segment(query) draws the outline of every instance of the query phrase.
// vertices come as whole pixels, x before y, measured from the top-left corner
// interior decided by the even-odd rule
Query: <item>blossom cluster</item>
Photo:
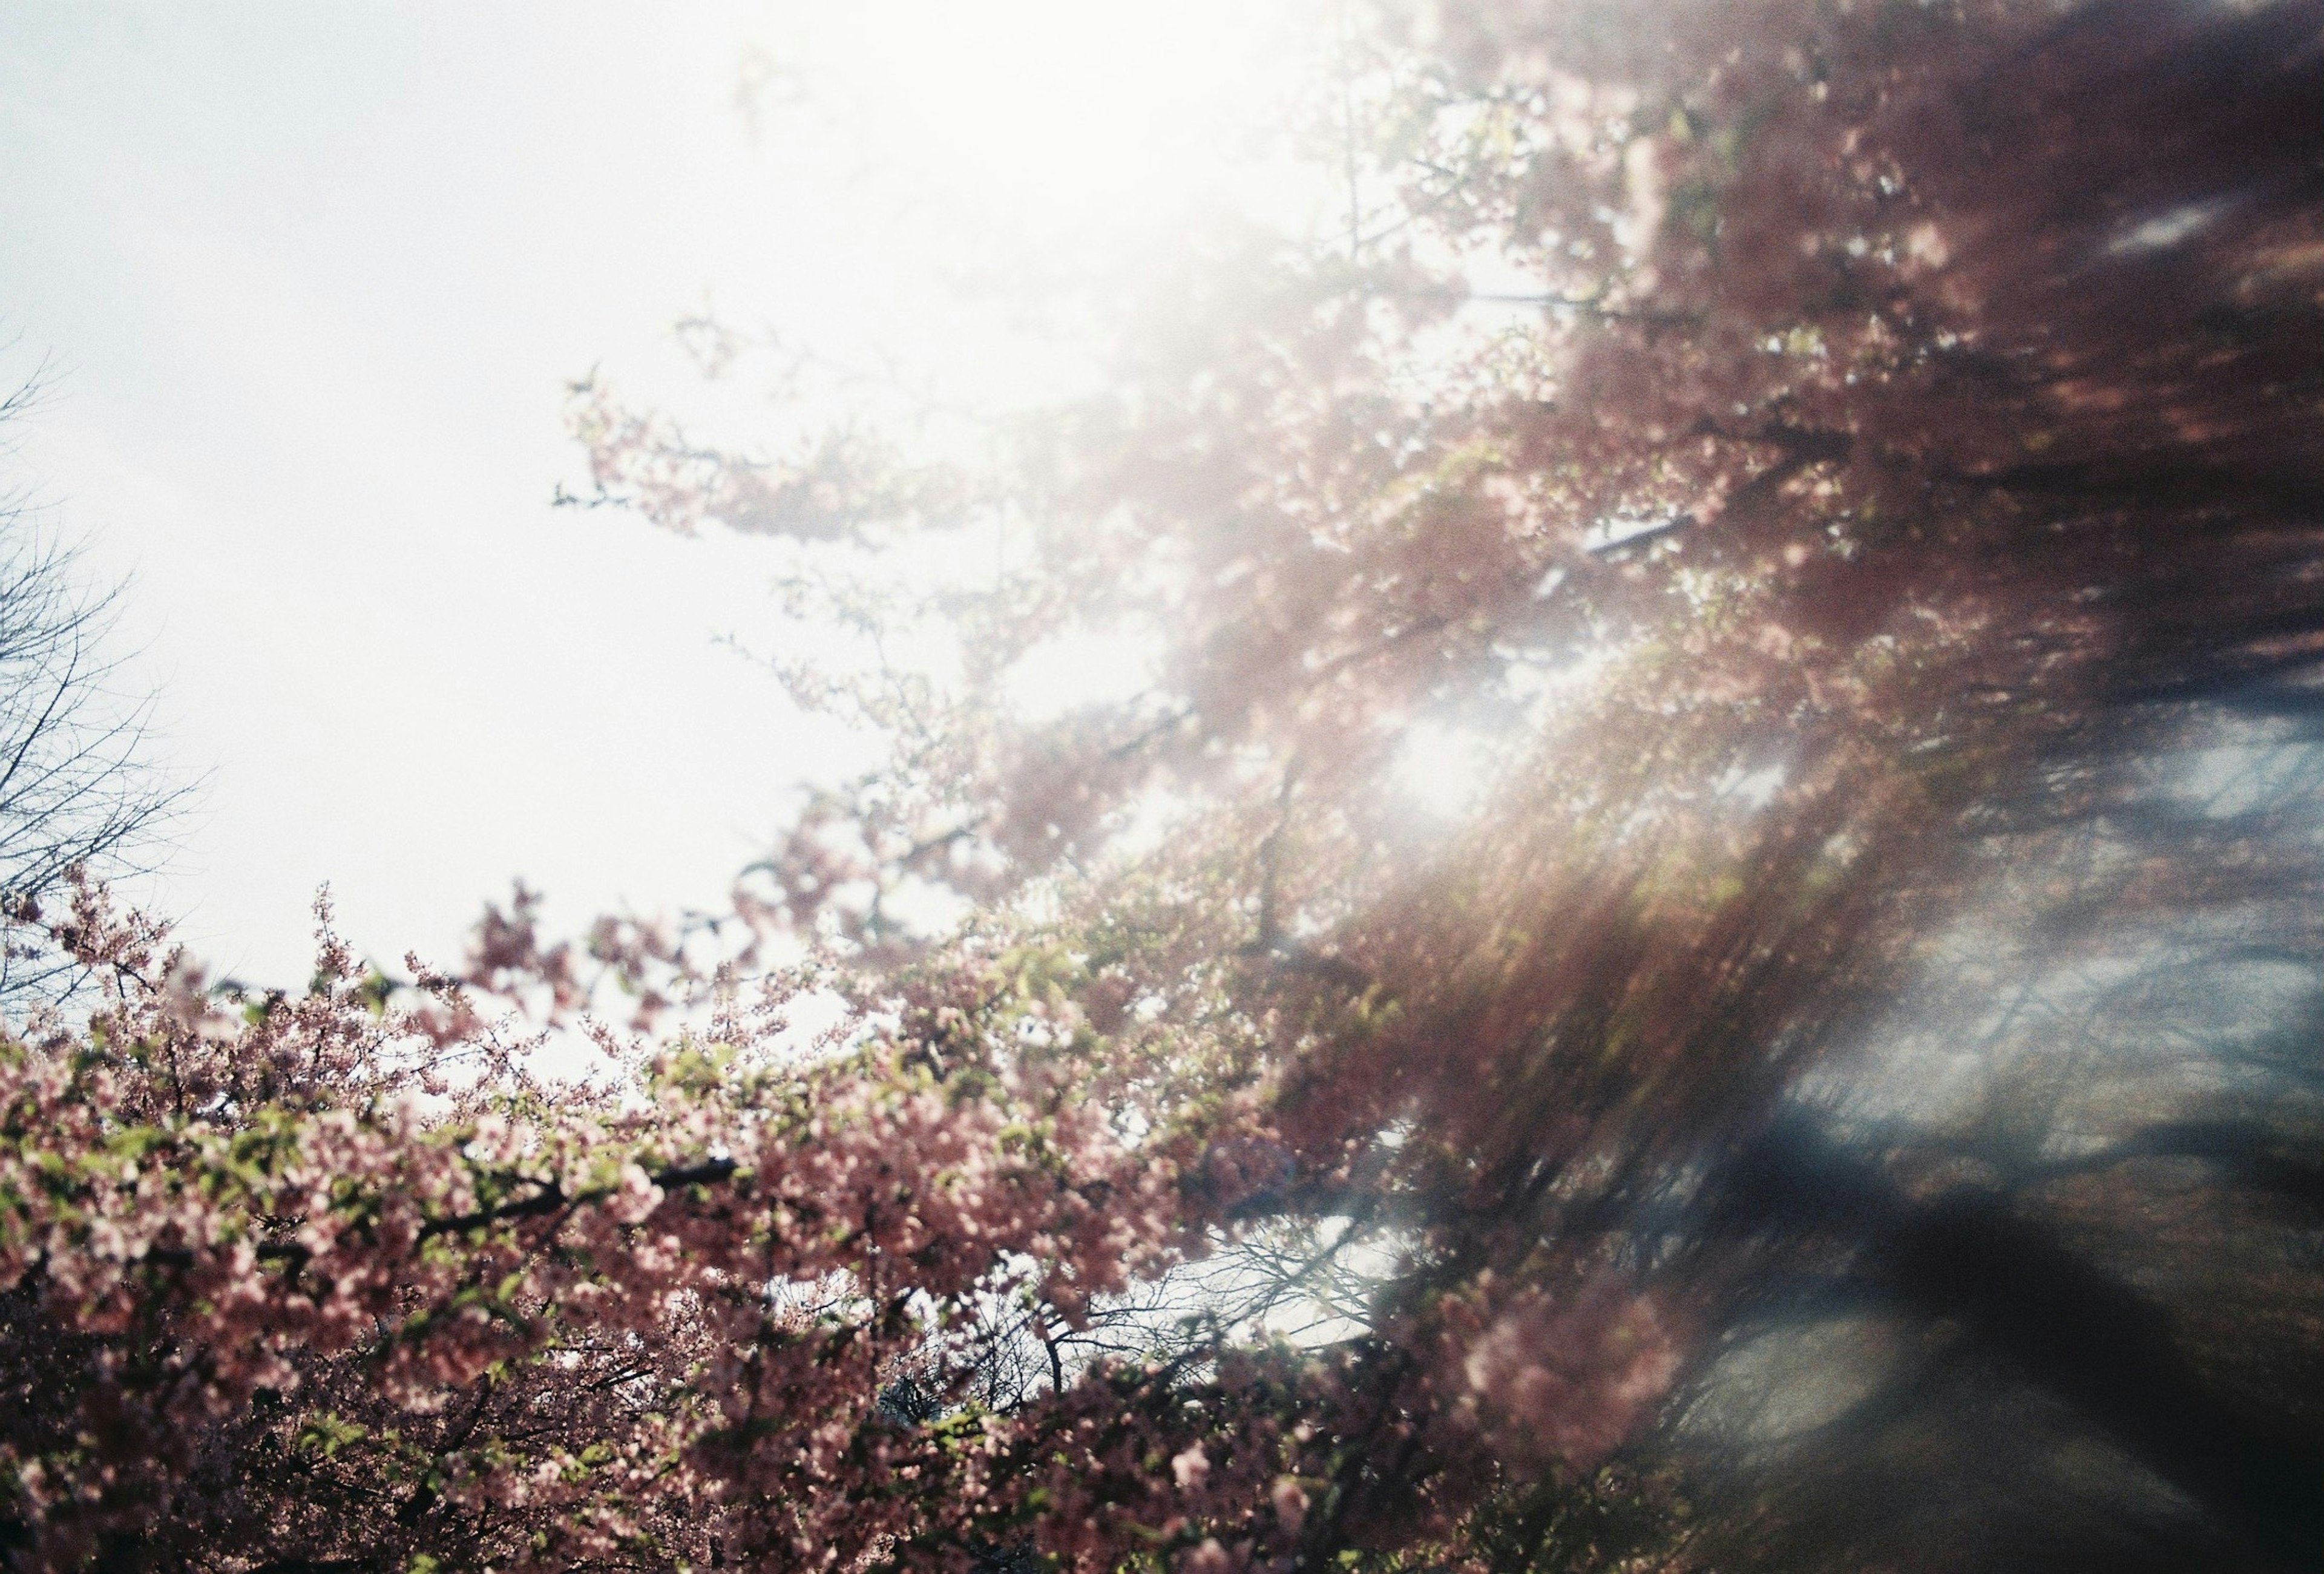
[[[945,1004],[810,1057],[770,1018],[724,1042],[679,1035],[619,1087],[540,1083],[512,1064],[462,990],[443,980],[402,1001],[328,939],[312,993],[231,1006],[87,897],[81,945],[116,981],[88,1029],[13,1042],[0,1057],[0,1293],[11,1309],[0,1366],[13,1393],[0,1442],[14,1481],[13,1510],[42,1567],[72,1568],[134,1542],[220,1568],[390,1547],[450,1564],[847,1565],[907,1557],[957,1566],[1016,1544],[1093,1572],[1158,1550],[1204,1569],[1279,1564],[1295,1555],[1332,1449],[1332,1415],[1357,1399],[1292,1350],[1092,1360],[1006,1413],[967,1402],[953,1336],[1004,1281],[1060,1332],[1229,1235],[1228,1220],[1288,1163],[1247,1098],[1130,1139],[1068,1070],[1040,1071],[1024,1025],[1061,1016],[987,967],[944,974]],[[901,1417],[882,1396],[908,1373],[927,1384],[926,1414]]]

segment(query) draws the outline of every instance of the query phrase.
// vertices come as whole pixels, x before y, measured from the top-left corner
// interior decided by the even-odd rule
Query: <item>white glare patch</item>
[[[1686,516],[1670,514],[1656,517],[1613,516],[1602,520],[1585,529],[1582,543],[1583,549],[1593,554],[1606,552],[1672,529],[1687,523]]]
[[[1438,816],[1455,819],[1477,805],[1490,780],[1492,759],[1487,739],[1473,732],[1433,722],[1421,722],[1411,726],[1392,773],[1397,788],[1419,806]]]
[[[2218,200],[2190,203],[2148,218],[2110,242],[2107,248],[2108,253],[2117,255],[2136,252],[2163,250],[2182,242],[2209,224],[2225,205]]]
[[[1783,787],[1786,774],[1783,766],[1775,765],[1745,772],[1740,767],[1732,767],[1713,787],[1714,796],[1737,800],[1754,809],[1764,808]]]
[[[1156,787],[1139,795],[1126,805],[1110,842],[1111,851],[1118,856],[1134,861],[1158,851],[1194,806],[1185,795]]]
[[[1129,702],[1152,686],[1155,677],[1155,642],[1126,635],[1077,631],[1057,636],[1032,649],[1010,668],[1004,682],[1008,700],[1030,721],[1048,721],[1082,708]]]
[[[890,923],[900,926],[909,936],[932,939],[950,933],[966,920],[974,905],[954,890],[930,881],[907,878],[881,896],[881,916]]]

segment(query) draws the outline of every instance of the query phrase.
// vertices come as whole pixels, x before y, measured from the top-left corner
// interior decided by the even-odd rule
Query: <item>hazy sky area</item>
[[[830,345],[908,345],[935,368],[976,360],[927,283],[951,237],[945,202],[1004,230],[1013,210],[1102,229],[1198,182],[1227,130],[1215,108],[1268,69],[1260,6],[918,6],[13,4],[0,8],[0,330],[12,378],[47,364],[50,396],[7,465],[104,574],[131,574],[129,681],[160,690],[161,758],[201,785],[159,903],[220,969],[259,982],[304,978],[314,889],[329,881],[346,933],[374,956],[454,959],[481,901],[523,875],[567,921],[625,902],[648,909],[714,901],[779,818],[790,783],[844,765],[847,741],[794,715],[770,682],[713,640],[768,628],[772,557],[761,543],[669,538],[617,512],[550,509],[552,485],[584,479],[559,414],[565,381],[601,365],[627,390],[678,398],[689,384],[669,325],[702,305]],[[746,60],[767,85],[755,129],[735,106]],[[895,193],[941,192],[918,212]]]

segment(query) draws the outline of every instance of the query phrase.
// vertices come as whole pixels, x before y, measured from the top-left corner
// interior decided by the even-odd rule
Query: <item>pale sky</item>
[[[553,916],[714,902],[780,818],[789,784],[845,764],[848,741],[795,715],[766,678],[713,641],[768,628],[772,559],[758,543],[664,538],[628,516],[549,509],[552,484],[581,479],[559,413],[564,381],[601,365],[625,388],[683,401],[688,384],[669,325],[703,305],[835,345],[908,345],[931,365],[991,364],[930,283],[947,250],[1021,212],[1101,234],[1204,181],[1231,139],[1227,106],[1277,67],[1282,5],[112,5],[14,0],[0,9],[0,334],[12,375],[47,362],[52,395],[8,464],[105,572],[134,575],[126,622],[132,677],[161,692],[161,759],[202,784],[159,901],[219,969],[267,983],[305,977],[311,895],[328,881],[346,934],[377,958],[454,959],[481,902],[519,875],[549,893]],[[773,69],[772,109],[752,132],[734,104],[746,49]]]

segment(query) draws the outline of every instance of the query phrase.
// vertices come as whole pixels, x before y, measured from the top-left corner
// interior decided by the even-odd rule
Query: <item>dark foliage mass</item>
[[[579,944],[540,936],[528,899],[487,921],[466,974],[394,990],[330,944],[312,994],[231,1012],[90,896],[71,940],[121,980],[91,1033],[32,1035],[9,1062],[0,1179],[14,1556],[23,1567],[942,1567],[954,1569],[2297,1569],[2324,1562],[2324,5],[1473,0],[1354,28],[1315,142],[1350,187],[1346,228],[1309,243],[1217,222],[1119,283],[1105,386],[931,464],[903,437],[724,450],[591,382],[574,406],[599,492],[666,526],[763,533],[796,555],[795,606],[826,618],[825,660],[775,663],[796,694],[885,730],[892,750],[742,879],[732,913],[677,926],[610,919]],[[582,1093],[526,1082],[475,990],[571,1012],[622,987],[641,1009],[626,1084]],[[1142,641],[1151,674],[1136,695],[1040,717],[1013,701],[1012,676],[1092,635]],[[1465,810],[1424,816],[1393,786],[1433,747],[1475,778]],[[1015,555],[970,589],[913,570],[1003,529]],[[954,643],[919,667],[890,658],[904,632]]]

